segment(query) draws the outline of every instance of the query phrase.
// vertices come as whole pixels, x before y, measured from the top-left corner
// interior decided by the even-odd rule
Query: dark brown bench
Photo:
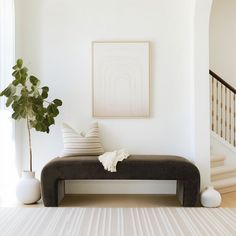
[[[56,158],[49,162],[43,169],[41,173],[41,180],[42,194],[44,205],[48,207],[57,207],[64,196],[64,184],[65,180],[106,179],[139,180],[177,180],[177,185],[176,194],[181,204],[186,207],[193,207],[197,202],[199,194],[200,182],[200,176],[198,168],[192,163],[186,159],[181,157],[175,156],[151,155],[132,155],[127,159],[117,164],[117,172],[110,172],[106,171],[98,160],[97,156],[84,156]]]

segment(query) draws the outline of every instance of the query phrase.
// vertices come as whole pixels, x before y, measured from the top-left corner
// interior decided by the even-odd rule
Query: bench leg
[[[62,180],[58,181],[56,180],[52,181],[54,180],[49,181],[47,178],[46,182],[41,180],[42,188],[42,194],[43,202],[45,207],[57,207],[62,199],[64,198],[64,190],[65,192],[64,183],[66,181]]]
[[[198,200],[199,194],[199,183],[197,182],[189,181],[183,180],[185,181],[178,180],[177,183],[177,192],[176,190],[177,197],[182,205],[185,207],[194,207],[196,204]]]
[[[58,180],[58,206],[63,199],[65,194],[65,181],[64,180],[60,180],[59,182]]]

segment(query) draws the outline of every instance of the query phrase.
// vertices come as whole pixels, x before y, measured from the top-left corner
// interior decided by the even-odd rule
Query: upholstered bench
[[[200,176],[199,171],[196,166],[189,161],[181,157],[175,156],[151,155],[132,155],[127,159],[117,164],[117,172],[110,172],[106,171],[98,160],[97,156],[84,156],[56,158],[49,162],[43,169],[41,173],[41,180],[42,194],[44,205],[48,207],[56,207],[64,197],[64,184],[65,180],[105,179],[139,180],[177,180],[177,185],[176,194],[181,204],[186,207],[190,207],[195,206],[198,198],[200,185]]]

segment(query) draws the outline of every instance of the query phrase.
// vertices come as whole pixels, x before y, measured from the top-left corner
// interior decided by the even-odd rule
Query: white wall
[[[235,45],[236,39],[236,29],[235,25],[236,21],[236,0],[213,0],[212,11],[210,21],[210,68],[233,86],[236,87],[236,43]]]
[[[183,156],[200,164],[200,171],[204,170],[205,175],[202,176],[203,183],[207,184],[208,174],[208,166],[203,164],[209,162],[208,150],[205,145],[209,142],[207,136],[209,132],[208,121],[201,127],[202,121],[195,117],[196,113],[202,110],[196,108],[196,95],[200,90],[195,89],[194,52],[200,48],[194,44],[194,31],[195,1],[183,0],[178,1],[172,0],[142,0],[138,1],[130,0],[103,0],[99,1],[65,0],[44,0],[40,1],[20,0],[23,7],[16,10],[23,10],[21,30],[17,32],[23,35],[22,46],[22,56],[33,73],[41,79],[43,84],[49,85],[52,98],[56,97],[61,98],[64,102],[60,117],[49,135],[45,134],[33,133],[34,157],[34,168],[39,176],[42,167],[51,159],[59,154],[62,149],[62,141],[60,127],[62,121],[67,122],[78,130],[84,129],[92,120],[91,101],[91,41],[98,40],[151,40],[151,117],[147,119],[99,119],[102,140],[106,150],[112,150],[120,148],[127,148],[130,153],[143,154],[169,154]],[[156,183],[157,192],[174,192],[176,185],[172,181],[167,188],[159,187]],[[196,122],[205,137],[206,144],[195,144],[202,138],[196,134],[196,126]],[[141,182],[136,188],[141,192],[153,192],[153,182],[150,182],[149,190],[145,190]],[[28,165],[27,148],[25,144],[23,155],[25,169]],[[201,149],[203,145],[203,156],[198,155]],[[208,118],[208,114],[203,113],[202,117]],[[208,99],[206,92],[202,97]],[[203,111],[208,107],[203,105]],[[203,55],[207,57],[207,50]],[[107,189],[112,185],[107,184]],[[203,74],[207,76],[204,69]],[[117,184],[118,188],[123,187]]]
[[[194,134],[195,138],[195,161],[200,171],[201,175],[201,187],[202,189],[210,184],[210,116],[209,112],[210,110],[209,106],[210,102],[209,93],[209,18],[212,4],[212,0],[196,0],[194,8],[193,43],[194,60],[193,61],[194,89],[194,109],[194,119],[195,121],[194,126],[195,130]]]
[[[16,29],[15,38],[15,57],[18,58],[22,56],[23,54],[23,47],[22,49],[23,41],[23,32],[22,28],[23,24],[23,18],[22,3],[21,5],[20,1],[15,1],[15,31]],[[23,168],[23,146],[22,133],[24,132],[23,128],[24,122],[16,122],[15,125],[15,134],[17,142],[16,143],[16,149],[17,157],[16,155],[17,165],[17,171],[19,176],[21,175],[21,171]]]

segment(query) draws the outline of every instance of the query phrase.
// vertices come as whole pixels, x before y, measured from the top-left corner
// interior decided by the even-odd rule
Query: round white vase
[[[206,190],[202,192],[201,197],[201,202],[202,206],[210,208],[219,207],[221,203],[221,196],[219,192],[215,190],[212,186],[211,186],[206,189]]]
[[[18,182],[16,186],[16,196],[19,201],[24,204],[31,204],[36,203],[39,199],[40,201],[41,195],[40,182],[39,180],[35,178],[35,172],[27,171],[23,171],[22,174],[22,176]]]

